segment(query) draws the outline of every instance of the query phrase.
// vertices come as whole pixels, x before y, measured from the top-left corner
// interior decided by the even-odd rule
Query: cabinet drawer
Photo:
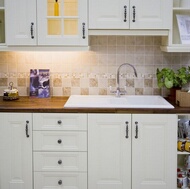
[[[34,151],[87,151],[87,133],[84,131],[40,131],[33,131],[33,147]]]
[[[77,189],[87,189],[87,173],[70,173],[44,172],[35,172],[34,175],[34,189],[46,189],[44,188],[53,189],[72,189],[70,188]]]
[[[55,171],[60,172],[58,171],[71,172],[87,172],[87,152],[34,152],[34,171]]]
[[[87,116],[86,114],[82,114],[62,113],[34,113],[33,116],[33,130],[87,130]]]

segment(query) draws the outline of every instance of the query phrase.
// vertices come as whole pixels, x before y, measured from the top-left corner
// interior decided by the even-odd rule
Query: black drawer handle
[[[29,135],[28,130],[29,125],[29,121],[27,119],[26,124],[25,130],[26,132],[26,136],[28,139]]]
[[[128,121],[124,122],[126,123],[126,134],[125,138],[129,138],[128,133],[129,132],[128,125],[129,122]]]
[[[60,139],[57,141],[60,145],[62,142],[62,140]]]
[[[135,138],[138,139],[138,122],[136,121],[135,123],[136,127],[135,131],[136,133]]]
[[[124,22],[127,22],[127,6],[125,4],[124,9]]]

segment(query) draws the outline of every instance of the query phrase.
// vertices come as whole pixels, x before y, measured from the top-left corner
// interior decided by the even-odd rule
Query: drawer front
[[[87,130],[87,114],[61,113],[34,113],[33,116],[33,130]]]
[[[48,172],[35,172],[34,175],[34,189],[46,189],[44,188],[53,189],[87,189],[87,173],[66,173]]]
[[[34,171],[46,171],[48,172],[53,171],[57,172],[61,171],[68,172],[87,172],[87,152],[34,152]]]
[[[87,151],[87,133],[84,131],[40,131],[33,131],[33,150],[36,151]]]

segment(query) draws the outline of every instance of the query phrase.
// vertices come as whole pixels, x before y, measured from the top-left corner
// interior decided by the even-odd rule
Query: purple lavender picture
[[[30,96],[35,97],[43,98],[47,98],[50,97],[50,84],[49,79],[50,81],[49,69],[31,69],[30,72]]]

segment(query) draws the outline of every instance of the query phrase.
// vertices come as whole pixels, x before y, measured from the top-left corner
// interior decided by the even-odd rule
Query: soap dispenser
[[[55,0],[54,7],[54,16],[59,16],[59,5],[58,0]]]

